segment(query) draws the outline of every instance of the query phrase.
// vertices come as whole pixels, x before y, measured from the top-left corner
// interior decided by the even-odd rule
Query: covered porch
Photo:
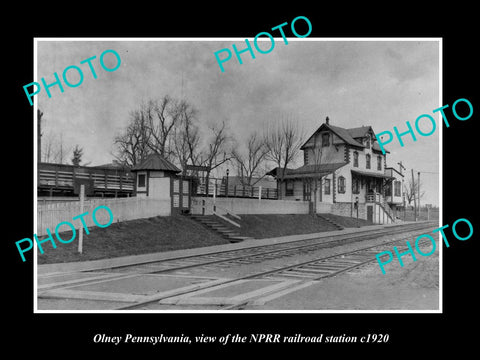
[[[322,186],[326,177],[335,173],[335,171],[344,166],[346,163],[333,163],[329,164],[319,164],[305,165],[297,169],[287,169],[284,174],[281,170],[276,172],[278,182],[281,195],[288,199],[291,195],[296,200],[309,201],[315,203],[323,201]],[[329,189],[329,195],[331,195],[331,191]]]
[[[361,171],[351,169],[352,179],[352,192],[353,196],[358,197],[358,202],[373,203],[375,202],[385,204],[385,194],[386,190],[391,184],[394,179],[393,177],[383,174]]]

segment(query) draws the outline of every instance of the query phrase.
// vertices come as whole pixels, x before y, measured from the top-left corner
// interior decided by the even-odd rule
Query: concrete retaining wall
[[[357,212],[352,203],[348,202],[342,203],[343,202],[338,202],[336,203],[330,205],[332,205],[331,209],[331,213],[336,215],[356,218],[357,216]],[[366,203],[360,203],[358,206],[358,218],[361,219],[367,219]]]
[[[332,212],[332,208],[334,204],[330,203],[317,202],[316,207],[316,212],[319,213],[330,213]]]

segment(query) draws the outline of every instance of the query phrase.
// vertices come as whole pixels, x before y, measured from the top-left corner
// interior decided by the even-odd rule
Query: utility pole
[[[414,175],[414,171],[415,170],[411,169],[412,179],[412,183],[411,190],[413,194],[414,206],[414,221],[417,221],[417,216],[416,199],[415,192]]]
[[[418,177],[418,215],[420,219],[421,206],[420,205],[420,172],[417,173]]]
[[[44,113],[39,110],[41,109],[37,109],[37,140],[38,138],[37,145],[37,163],[40,163],[41,161],[41,135],[42,137],[41,128],[41,119]]]

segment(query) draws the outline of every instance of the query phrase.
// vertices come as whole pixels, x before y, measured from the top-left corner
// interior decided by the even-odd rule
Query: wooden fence
[[[101,205],[107,206],[111,211],[113,215],[113,222],[117,222],[157,216],[167,216],[171,215],[171,203],[170,199],[155,199],[136,197],[131,198],[103,199],[93,199],[84,201],[84,211],[80,210],[80,201],[72,202],[43,204],[38,204],[37,209],[37,235],[47,235],[46,228],[50,229],[51,233],[53,234],[57,225],[61,222],[66,221],[72,223],[76,229],[82,228],[82,224],[81,219],[72,220],[72,218],[88,211],[88,215],[83,217],[87,227],[92,227],[96,226],[92,218],[92,213],[95,208]],[[97,222],[104,225],[110,221],[110,214],[104,209],[99,209],[96,213]],[[63,225],[58,232],[69,230],[68,225]]]
[[[86,167],[82,166],[76,167],[71,165],[61,164],[38,163],[38,188],[47,191],[68,191],[73,192],[76,182],[81,181],[86,181],[91,182],[94,192],[101,193],[121,193],[132,194],[134,187],[134,174],[127,170],[103,168],[97,167]]]
[[[259,198],[259,193],[261,190],[261,198],[266,199],[277,199],[278,197],[277,189],[275,188],[258,186],[238,185],[237,184],[233,185],[229,184],[227,190],[225,179],[210,179],[208,190],[208,195],[207,195],[206,190],[206,184],[198,184],[196,190],[195,195],[199,196],[211,196],[215,193],[217,197],[232,197],[255,198]]]
[[[223,197],[214,199],[211,197],[192,197],[192,205],[191,210],[192,214],[212,215],[215,211],[215,213],[223,215],[229,212],[235,214],[241,215],[248,214],[309,214],[309,202],[304,201],[286,200],[273,200],[246,198],[229,198]],[[214,212],[214,205],[216,209]]]

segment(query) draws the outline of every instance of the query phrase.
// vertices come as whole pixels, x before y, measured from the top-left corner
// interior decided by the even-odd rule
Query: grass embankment
[[[46,264],[93,260],[166,251],[225,244],[230,242],[193,219],[183,216],[170,216],[168,217],[157,217],[127,221],[120,223],[115,223],[106,228],[90,227],[90,234],[83,236],[83,254],[78,254],[78,230],[75,240],[67,245],[56,240],[57,248],[53,249],[50,242],[43,243],[44,255],[38,251],[38,264]],[[304,234],[337,230],[335,226],[318,217],[309,215],[292,215],[241,215],[241,228],[237,229],[242,235],[258,239],[299,234]],[[329,214],[324,214],[344,227],[356,227],[356,219],[342,217]],[[68,239],[72,238],[72,232],[65,232],[60,234],[63,239]],[[359,220],[360,226],[371,224],[364,220]],[[233,226],[226,222],[226,226]],[[221,222],[220,218],[214,218]]]
[[[352,217],[346,217],[327,213],[323,213],[322,216],[334,221],[345,228],[348,228],[357,227],[357,219]],[[374,224],[370,221],[363,219],[358,219],[358,226],[365,226],[372,225]]]
[[[234,228],[243,236],[248,236],[258,239],[293,235],[306,234],[329,231],[334,231],[338,230],[335,226],[317,216],[298,214],[289,214],[285,215],[241,215],[241,220],[232,219],[240,224],[241,228]],[[345,228],[352,227],[357,227],[356,219],[329,214],[322,214]],[[372,225],[369,221],[359,219],[359,226]],[[222,222],[228,226],[228,222]],[[216,217],[217,220],[221,220]]]
[[[223,244],[229,243],[229,241],[207,229],[202,225],[191,219],[183,216],[170,216],[166,217],[155,217],[115,223],[106,228],[91,227],[89,236],[84,233],[83,240],[83,254],[78,254],[78,230],[75,240],[67,244],[56,241],[57,248],[53,249],[50,242],[43,243],[44,255],[38,251],[38,264],[70,262],[92,260],[173,250]],[[59,234],[64,239],[72,238],[72,231]]]

